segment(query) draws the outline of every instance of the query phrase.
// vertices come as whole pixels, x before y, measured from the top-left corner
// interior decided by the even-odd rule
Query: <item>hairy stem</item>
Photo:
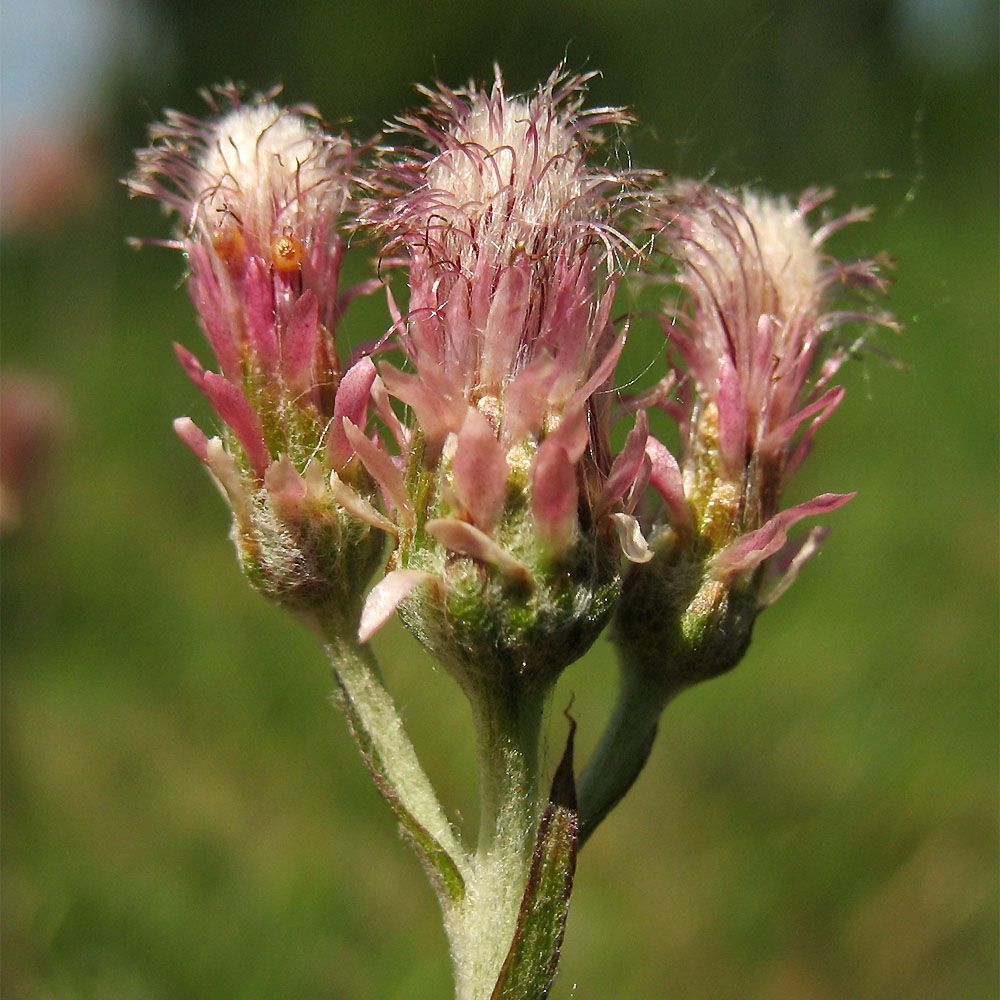
[[[341,703],[379,789],[400,817],[400,807],[443,849],[463,880],[469,873],[469,860],[416,754],[391,695],[385,687],[374,655],[369,645],[356,642],[353,628],[343,628],[340,622],[328,619],[320,623],[327,652],[338,684]]]
[[[480,789],[480,824],[476,852],[465,852],[421,766],[369,647],[357,643],[339,615],[319,623],[339,688],[339,700],[377,786],[387,800],[421,860],[440,898],[454,966],[457,1000],[491,1000],[517,932],[536,847],[542,803],[539,791],[538,752],[545,693],[490,683],[467,688],[475,722]],[[555,970],[552,955],[539,955],[535,964]],[[527,973],[504,985],[520,993],[519,981]],[[561,940],[562,922],[551,940]],[[532,921],[531,933],[537,932],[538,918]],[[565,917],[564,907],[553,911]],[[547,926],[547,910],[541,922]]]
[[[492,686],[485,690],[469,691],[476,727],[480,785],[480,824],[478,844],[464,902],[455,908],[447,920],[456,977],[457,1000],[489,1000],[513,939],[530,868],[541,807],[538,783],[538,748],[544,696],[515,693]]]

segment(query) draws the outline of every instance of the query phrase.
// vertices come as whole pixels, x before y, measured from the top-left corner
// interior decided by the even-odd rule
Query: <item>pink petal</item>
[[[549,403],[549,393],[556,374],[556,365],[550,358],[539,358],[520,370],[504,391],[503,440],[508,446],[529,436],[535,435],[540,431]]]
[[[842,387],[834,387],[818,400],[804,411],[801,417],[811,415],[811,411],[820,410],[807,428],[786,465],[786,474],[791,475],[803,461],[811,446],[813,438],[819,426],[832,414],[843,398],[845,391]]]
[[[576,395],[588,399],[610,379],[613,374],[625,344],[625,336],[623,332],[612,345],[599,364],[594,373],[588,381]]]
[[[386,497],[407,524],[412,522],[412,513],[402,475],[390,456],[347,418],[342,418],[342,426],[349,442],[367,470],[382,489]]]
[[[776,577],[771,586],[762,593],[758,603],[761,609],[771,605],[794,583],[802,567],[818,550],[822,542],[829,533],[829,529],[825,527],[814,527],[805,535],[786,544],[773,559],[771,563],[776,563]]]
[[[685,530],[693,526],[691,512],[685,497],[682,473],[675,457],[659,440],[649,436],[646,442],[645,451],[652,464],[650,483],[662,497],[672,515],[671,519],[678,530]]]
[[[476,408],[469,408],[459,433],[453,464],[454,479],[457,496],[475,524],[487,531],[496,523],[504,504],[508,473],[505,451],[499,443],[488,420]]]
[[[279,347],[275,319],[272,284],[268,273],[262,261],[254,255],[248,262],[244,282],[247,323],[250,339],[262,367],[266,372],[272,372],[276,369],[279,358]]]
[[[550,437],[543,441],[536,456],[533,473],[532,509],[537,529],[557,547],[562,547],[569,542],[577,522],[578,492],[575,467],[565,449]]]
[[[718,435],[720,455],[725,469],[733,476],[738,476],[745,467],[746,461],[748,418],[746,402],[740,382],[739,375],[728,356],[724,356],[719,364],[717,401],[718,413]]]
[[[638,505],[646,494],[650,481],[652,470],[652,463],[648,454],[644,454],[638,471],[635,478],[623,500],[623,509],[625,513],[633,514]]]
[[[557,428],[542,442],[549,441],[565,450],[570,462],[575,464],[582,456],[590,441],[590,431],[587,412],[586,401],[575,396],[567,406]]]
[[[207,463],[208,459],[207,442],[207,437],[189,417],[182,417],[173,420],[173,427],[178,435],[202,461]]]
[[[295,388],[303,389],[311,387],[313,383],[313,369],[318,339],[318,302],[312,290],[308,290],[295,301],[281,339],[282,369],[286,383]]]
[[[529,305],[528,280],[524,266],[512,265],[504,270],[494,292],[483,334],[481,381],[487,385],[499,384],[510,370],[520,345],[525,316]]]
[[[202,326],[215,354],[224,375],[238,379],[241,373],[240,351],[224,310],[223,293],[212,270],[212,266],[203,247],[195,244],[190,250],[191,277],[189,289]]]
[[[258,416],[242,391],[223,377],[212,372],[206,372],[203,381],[203,391],[220,418],[232,429],[245,451],[255,477],[261,480],[270,461],[261,426]]]
[[[405,451],[409,446],[411,436],[408,430],[399,419],[392,408],[390,398],[383,381],[377,375],[371,388],[371,397],[376,413],[389,430],[401,451]]]
[[[528,584],[531,579],[529,571],[522,563],[500,546],[488,535],[470,523],[451,518],[432,519],[426,523],[426,531],[448,549],[495,566],[506,574]]]
[[[367,642],[388,620],[402,601],[420,584],[437,580],[431,574],[421,571],[405,569],[398,569],[392,571],[373,587],[366,599],[359,625],[358,638],[360,642]]]
[[[469,316],[479,322],[484,324],[492,301],[493,290],[499,282],[498,273],[499,269],[496,265],[494,254],[480,252],[477,256],[475,267],[468,289],[466,310]]]
[[[589,270],[580,259],[569,267],[564,260],[556,266],[550,277],[541,327],[542,344],[553,357],[558,358],[560,381],[567,380],[570,391],[578,385],[581,377],[585,375],[591,352],[603,333],[609,296],[603,297],[595,315],[591,318],[593,299],[589,285]]]
[[[416,420],[432,451],[439,449],[448,433],[458,428],[464,415],[464,403],[461,410],[448,398],[443,396],[421,378],[402,372],[390,365],[384,363],[380,368],[381,377],[389,393],[410,407],[414,412]]]
[[[833,387],[816,400],[770,431],[762,441],[760,446],[762,450],[776,450],[789,441],[803,422],[813,415],[825,410],[816,421],[821,422],[826,419],[840,403],[845,393],[844,387]]]
[[[606,513],[619,501],[634,482],[640,470],[645,454],[645,447],[649,432],[648,419],[645,411],[639,411],[634,427],[628,436],[622,450],[615,458],[604,486],[598,508],[598,518]]]
[[[205,370],[195,355],[178,343],[174,342],[173,347],[176,355],[186,373],[193,383],[204,393],[204,378]]]
[[[282,455],[268,466],[264,476],[264,483],[274,509],[279,516],[286,519],[299,516],[308,491],[306,482],[287,456]]]
[[[267,467],[264,479],[265,486],[270,493],[283,493],[301,500],[306,496],[307,488],[304,478],[300,475],[293,462],[285,455],[281,455]]]
[[[782,548],[787,540],[787,529],[805,517],[826,513],[842,506],[857,494],[834,494],[828,493],[783,511],[773,517],[760,528],[739,538],[724,549],[714,558],[714,574],[721,579],[727,579],[738,573],[752,569]]]
[[[420,341],[416,358],[418,366],[426,370],[429,364],[461,372],[469,371],[476,362],[478,350],[481,341],[473,324],[470,310],[468,289],[465,281],[459,280],[452,283],[444,308],[444,318],[440,328],[433,330],[433,324],[426,324],[426,335]]]
[[[334,406],[334,419],[332,423],[327,444],[327,451],[331,467],[340,469],[349,461],[353,453],[343,429],[343,417],[347,418],[354,424],[360,427],[364,427],[368,401],[377,373],[374,363],[367,356],[354,364],[344,375],[337,390]]]
[[[754,354],[752,369],[758,377],[762,376],[766,379],[770,379],[773,366],[772,359],[775,354],[775,340],[780,335],[781,327],[776,317],[770,314],[765,313],[758,318],[756,330],[756,335],[753,346]],[[784,349],[779,349],[780,353],[784,353]]]

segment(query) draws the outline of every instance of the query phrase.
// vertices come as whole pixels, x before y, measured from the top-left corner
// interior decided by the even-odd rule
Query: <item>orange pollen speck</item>
[[[240,255],[243,249],[243,239],[241,231],[235,226],[229,225],[217,230],[212,236],[212,247],[217,256],[223,261],[230,262]]]
[[[283,234],[272,241],[271,249],[272,263],[279,270],[286,271],[295,269],[300,265],[305,253],[305,249],[301,241],[289,234]]]

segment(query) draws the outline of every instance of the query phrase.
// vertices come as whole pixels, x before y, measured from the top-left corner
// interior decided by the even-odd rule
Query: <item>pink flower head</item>
[[[643,474],[646,424],[640,419],[625,457],[611,460],[607,440],[608,404],[606,400],[623,339],[614,329],[610,311],[623,259],[635,252],[616,225],[638,182],[637,175],[594,165],[590,156],[604,126],[621,126],[631,119],[620,108],[581,110],[587,76],[570,76],[558,69],[533,95],[509,97],[498,70],[492,89],[424,90],[430,104],[422,113],[401,119],[396,130],[421,140],[428,149],[389,149],[366,220],[388,239],[387,253],[408,270],[410,303],[404,315],[393,303],[399,340],[416,373],[379,366],[387,391],[411,408],[416,426],[401,443],[411,460],[436,469],[437,489],[408,498],[406,513],[419,535],[424,524],[441,552],[465,556],[531,588],[546,574],[541,563],[569,559],[582,538],[619,534],[618,520],[629,521],[622,504]],[[400,557],[409,571],[423,559],[403,541]]]
[[[817,427],[837,408],[844,391],[831,382],[850,349],[838,331],[848,321],[892,323],[888,318],[861,310],[833,310],[832,300],[844,290],[884,292],[879,260],[840,262],[822,254],[822,244],[831,231],[868,214],[857,211],[813,231],[806,214],[828,196],[809,193],[797,204],[747,191],[740,197],[703,183],[683,182],[673,186],[652,202],[650,222],[656,244],[677,270],[667,278],[679,289],[679,301],[663,319],[672,370],[659,392],[661,404],[681,425],[682,455],[680,463],[658,440],[646,440],[651,485],[663,504],[647,528],[655,558],[630,570],[617,613],[615,633],[627,669],[662,702],[684,687],[733,668],[745,652],[757,614],[789,585],[823,538],[822,528],[790,543],[788,530],[803,518],[832,511],[854,495],[827,493],[781,511],[780,493],[808,450]],[[677,386],[676,397],[661,401],[667,390]]]
[[[390,248],[405,258],[410,284],[409,312],[399,321],[401,344],[416,369],[416,377],[383,365],[381,370],[390,392],[412,407],[425,446],[437,454],[453,434],[460,444],[456,488],[479,507],[481,526],[488,531],[506,490],[505,465],[512,451],[528,442],[543,453],[534,475],[566,476],[561,464],[545,453],[558,447],[578,461],[590,444],[586,426],[595,392],[610,379],[620,347],[610,320],[616,253],[630,251],[630,244],[614,227],[616,214],[635,178],[592,166],[586,155],[600,124],[622,125],[630,119],[620,108],[581,112],[584,77],[556,73],[530,98],[508,98],[499,71],[492,90],[426,91],[431,102],[423,117],[402,118],[400,129],[427,141],[430,152],[408,150],[385,172],[386,197],[376,201],[369,215],[391,239]],[[542,482],[542,494],[562,493]]]
[[[211,470],[234,509],[244,563],[268,559],[282,530],[279,523],[304,523],[334,503],[323,472],[357,477],[347,469],[354,453],[344,434],[343,421],[364,425],[375,368],[367,358],[343,373],[333,335],[349,294],[338,292],[338,278],[344,247],[339,227],[348,203],[355,150],[348,140],[327,134],[311,107],[281,108],[266,94],[243,103],[236,88],[229,84],[206,96],[215,114],[206,122],[169,110],[163,123],[150,127],[151,145],[137,154],[137,169],[127,181],[131,194],[155,197],[178,216],[179,232],[171,245],[183,250],[189,261],[188,287],[221,372],[207,371],[188,349],[174,345],[181,364],[225,425],[222,439],[208,439],[187,417],[176,422],[177,432]],[[299,552],[280,556],[300,576]],[[265,528],[259,520],[264,509],[278,520]],[[215,96],[230,106],[220,111]],[[338,480],[340,492],[350,489]]]
[[[152,146],[138,153],[138,168],[128,182],[132,194],[154,196],[177,214],[182,228],[175,244],[186,252],[190,265],[189,288],[222,374],[208,378],[192,355],[178,348],[183,365],[238,441],[254,478],[260,483],[271,456],[303,444],[312,451],[333,416],[341,369],[333,337],[343,303],[337,284],[344,244],[337,227],[347,202],[354,151],[348,140],[327,135],[309,107],[282,108],[262,96],[244,105],[232,85],[217,91],[232,107],[205,122],[168,110],[165,123],[151,126]],[[303,442],[295,441],[280,413],[289,406],[316,425]],[[331,434],[326,444],[342,461],[344,444]]]
[[[387,187],[399,193],[378,203],[372,215],[408,260],[411,301],[402,343],[420,373],[437,375],[435,393],[453,405],[452,430],[462,423],[462,403],[477,406],[501,424],[511,423],[507,439],[539,428],[547,412],[558,414],[594,368],[595,358],[607,351],[608,315],[615,281],[605,279],[616,252],[630,248],[612,224],[630,177],[594,167],[585,156],[600,124],[622,124],[630,119],[619,109],[580,112],[585,77],[555,75],[531,98],[508,98],[499,73],[491,92],[476,90],[427,92],[431,102],[423,117],[403,118],[400,128],[428,142],[430,153],[408,150],[387,176]],[[542,367],[549,369],[544,391],[522,392],[518,378],[538,383]],[[516,414],[503,405],[507,392],[519,401]],[[439,440],[445,428],[434,428]]]
[[[892,323],[888,318],[857,310],[833,310],[832,301],[847,290],[885,291],[880,260],[838,261],[822,254],[822,244],[832,231],[869,214],[860,210],[813,231],[806,214],[830,196],[808,192],[797,204],[748,191],[740,197],[708,185],[689,182],[676,185],[656,206],[655,223],[680,268],[675,279],[684,296],[679,311],[663,320],[682,397],[673,410],[680,420],[685,441],[683,476],[653,477],[672,514],[670,519],[679,531],[695,530],[711,542],[716,574],[722,579],[753,570],[786,544],[786,529],[803,517],[834,509],[854,494],[827,494],[779,513],[780,493],[809,450],[814,434],[842,400],[845,390],[831,383],[851,347],[838,334],[848,321]],[[654,466],[670,462],[654,444]]]

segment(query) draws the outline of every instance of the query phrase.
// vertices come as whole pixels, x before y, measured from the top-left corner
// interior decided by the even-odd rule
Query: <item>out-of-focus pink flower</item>
[[[355,289],[342,293],[337,284],[345,245],[340,229],[348,200],[355,149],[348,140],[327,134],[311,107],[281,108],[266,94],[244,104],[237,89],[230,84],[206,95],[215,113],[207,122],[169,110],[163,123],[150,127],[151,145],[137,154],[137,169],[127,181],[131,194],[155,197],[178,216],[179,232],[170,245],[183,250],[189,261],[189,290],[221,372],[207,371],[190,351],[175,344],[179,361],[224,424],[222,437],[210,439],[186,417],[175,422],[178,433],[213,473],[234,510],[238,546],[246,569],[264,588],[307,595],[324,586],[316,575],[336,571],[335,534],[363,533],[368,528],[343,522],[344,504],[335,502],[334,489],[355,508],[348,520],[370,507],[355,489],[360,469],[343,430],[344,419],[363,427],[376,369],[365,357],[344,373],[334,337],[339,318]],[[324,550],[304,554],[288,530],[303,536]]]
[[[611,321],[611,306],[623,263],[635,250],[619,230],[617,219],[634,194],[638,176],[595,165],[590,157],[603,127],[624,125],[631,119],[619,108],[581,110],[587,77],[556,72],[534,95],[510,97],[498,72],[492,89],[426,90],[429,106],[420,114],[400,119],[398,130],[423,141],[427,150],[388,150],[366,220],[388,239],[387,258],[406,265],[410,298],[405,312],[391,302],[398,339],[414,370],[403,371],[384,363],[378,369],[386,390],[413,411],[413,428],[396,430],[409,472],[384,475],[368,464],[405,528],[396,559],[405,587],[388,580],[373,602],[368,628],[379,624],[410,589],[432,579],[447,592],[457,564],[490,567],[494,576],[528,590],[547,587],[556,571],[579,560],[600,564],[604,584],[616,577],[620,532],[630,549],[635,541],[629,503],[648,466],[643,453],[647,425],[641,417],[622,455],[613,458],[608,445],[609,395],[623,340]],[[497,642],[517,648],[525,636],[506,635]],[[432,470],[433,485],[419,479],[420,470]]]
[[[39,377],[5,372],[0,380],[0,533],[15,532],[30,515],[31,501],[50,471],[54,451],[66,433],[69,416],[67,407],[56,386]]]

